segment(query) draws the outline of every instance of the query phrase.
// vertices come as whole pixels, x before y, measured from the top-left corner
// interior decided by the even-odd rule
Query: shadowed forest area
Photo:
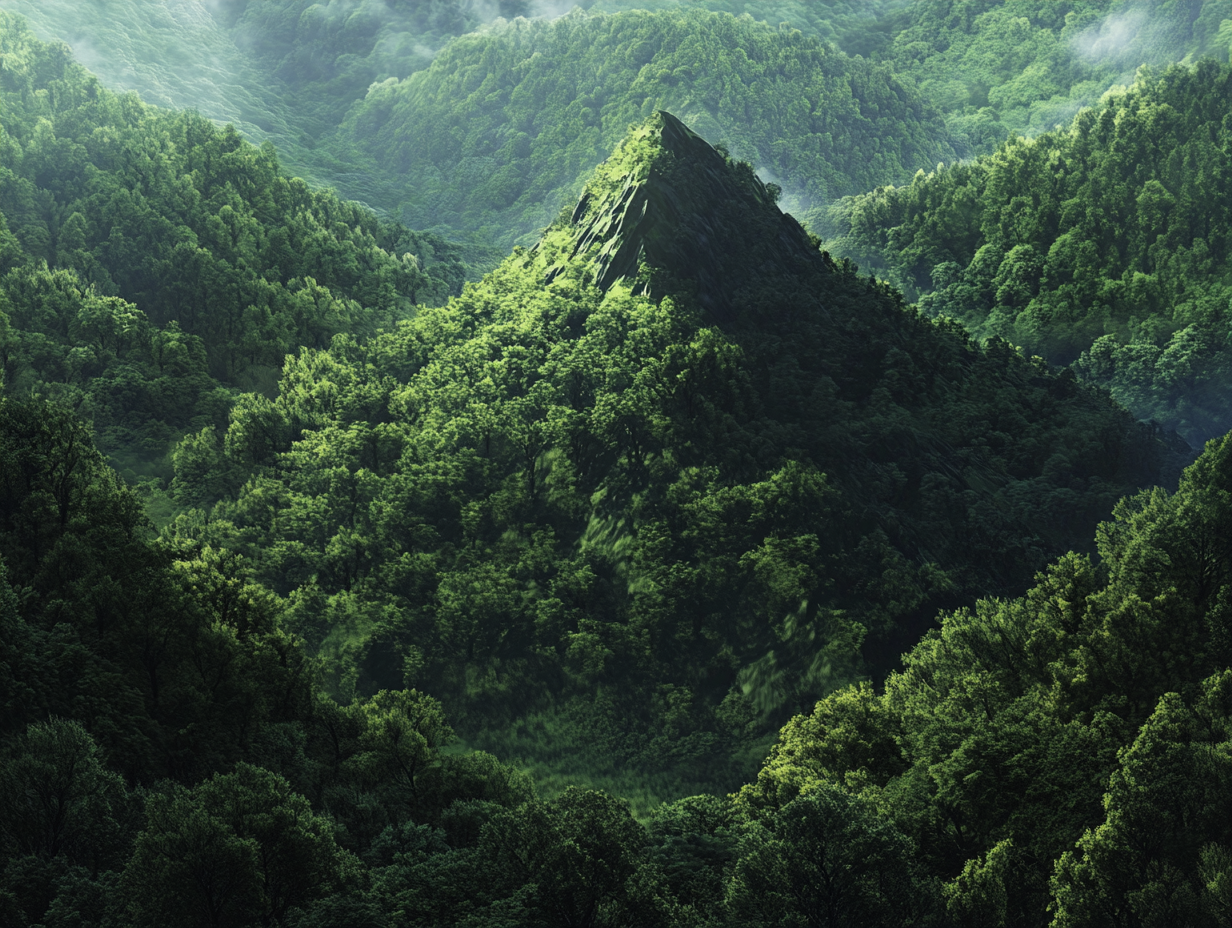
[[[0,925],[18,928],[570,928],[770,926],[1217,926],[1232,923],[1232,280],[1228,212],[1232,199],[1232,0],[767,0],[99,0],[0,0]]]

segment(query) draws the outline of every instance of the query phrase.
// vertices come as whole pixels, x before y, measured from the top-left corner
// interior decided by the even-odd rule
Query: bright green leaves
[[[1121,753],[1118,769],[1112,774],[1104,800],[1105,822],[1084,834],[1074,850],[1059,859],[1053,882],[1057,928],[1108,923],[1109,919],[1138,924],[1218,923],[1227,916],[1228,862],[1232,839],[1227,826],[1232,814],[1227,799],[1232,781],[1232,760],[1229,719],[1232,679],[1227,670],[1203,682],[1190,705],[1173,692],[1164,696],[1131,745]]]
[[[943,888],[948,918],[959,928],[982,928],[1007,924],[1010,910],[1007,889],[1008,870],[1013,864],[1014,850],[1012,840],[1006,839],[993,846],[983,859],[977,858],[968,861],[961,874]]]
[[[189,507],[208,507],[222,497],[230,488],[229,473],[215,429],[211,426],[205,426],[199,432],[187,435],[177,443],[171,455],[174,471],[171,490],[177,500]]]
[[[801,794],[822,784],[843,784],[849,782],[857,789],[867,783],[880,787],[902,773],[908,765],[899,742],[903,734],[903,719],[883,697],[876,695],[869,684],[862,683],[836,691],[818,702],[810,715],[796,716],[782,728],[778,741],[754,782],[743,787],[736,799],[737,808],[754,817],[766,808],[781,808]]]
[[[237,400],[230,413],[230,422],[224,441],[224,454],[239,466],[249,470],[272,462],[277,454],[289,448],[291,439],[289,418],[280,407],[259,394],[244,394]]]

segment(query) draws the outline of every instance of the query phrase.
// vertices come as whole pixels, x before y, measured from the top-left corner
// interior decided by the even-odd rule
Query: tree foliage
[[[1001,341],[976,346],[955,325],[924,320],[888,289],[819,254],[795,221],[782,215],[746,166],[726,159],[696,136],[669,141],[684,128],[662,114],[634,133],[593,179],[574,219],[565,214],[533,252],[519,252],[444,308],[429,310],[364,345],[338,337],[329,351],[306,350],[286,365],[277,400],[260,404],[280,443],[242,459],[248,476],[238,495],[213,508],[208,523],[186,517],[172,528],[183,538],[243,554],[258,580],[290,601],[288,620],[325,664],[330,687],[341,699],[409,685],[435,694],[470,734],[557,706],[573,706],[593,749],[656,769],[686,768],[706,760],[718,776],[748,736],[737,706],[780,720],[847,680],[890,663],[942,602],[969,602],[986,589],[1013,590],[1069,546],[1081,544],[1125,488],[1166,479],[1167,448],[1103,397],[1022,358]],[[698,304],[710,266],[683,259],[598,288],[599,264],[577,244],[638,190],[700,215],[727,289],[744,294],[744,312],[703,314]],[[691,253],[692,228],[683,222],[646,246],[647,260]],[[247,446],[238,416],[227,433],[225,448]],[[605,253],[640,247],[615,237],[601,243]],[[742,251],[744,236],[773,246]]]
[[[462,289],[460,252],[286,176],[277,157],[196,115],[167,113],[104,90],[67,57],[0,12],[0,920],[17,928],[132,928],[167,924],[277,928],[604,928],[742,925],[1225,925],[1231,916],[1232,436],[1215,440],[1173,488],[1189,449],[1074,376],[1096,380],[1190,436],[1220,431],[1224,314],[1221,177],[1228,71],[1216,62],[1141,75],[1061,131],[840,204],[838,246],[869,257],[922,306],[830,254],[776,203],[886,183],[932,152],[984,146],[1006,127],[1037,127],[1149,57],[1227,49],[1229,2],[758,2],[597,2],[558,21],[515,19],[435,49],[485,19],[545,12],[535,3],[249,0],[138,6],[120,1],[78,12],[115,40],[117,70],[154,33],[199,36],[176,81],[228,39],[247,61],[214,90],[273,75],[240,102],[274,134],[301,131],[295,153],[418,208],[489,226],[474,239],[548,225],[536,243]],[[661,111],[635,127],[561,214],[558,194],[660,98],[776,173],[781,187]],[[116,463],[165,453],[174,507],[148,483],[132,492],[95,446],[96,435]],[[383,78],[337,137],[323,137],[369,80]],[[171,73],[160,58],[133,69],[136,82]],[[415,189],[379,180],[410,165]]]
[[[286,354],[305,344],[322,348],[339,331],[361,336],[410,313],[417,303],[440,301],[461,282],[461,265],[446,245],[377,219],[371,212],[285,175],[272,148],[248,145],[231,126],[222,130],[194,113],[169,113],[108,91],[73,61],[65,47],[39,43],[17,16],[0,13],[0,45],[6,61],[0,80],[0,242],[0,356],[6,388],[17,395],[50,391],[94,418],[109,451],[146,459],[159,457],[182,432],[225,425],[230,398],[220,384],[259,387],[271,381]]]
[[[1070,364],[1081,378],[1109,387],[1113,396],[1143,418],[1152,418],[1197,443],[1222,434],[1232,424],[1227,415],[1229,380],[1227,253],[1228,216],[1225,107],[1232,70],[1208,60],[1194,68],[1175,67],[1161,74],[1143,70],[1133,87],[1076,116],[1070,128],[1030,140],[1011,139],[994,155],[846,201],[836,209],[838,251],[866,256],[914,295],[927,315],[952,315],[978,334],[1003,336],[1056,364]]]
[[[531,241],[628,128],[658,109],[670,109],[710,137],[788,181],[789,189],[809,203],[820,203],[955,157],[937,112],[884,69],[849,57],[802,33],[727,15],[700,11],[585,15],[579,11],[551,22],[521,20],[453,41],[424,71],[376,85],[348,117],[345,131],[382,172],[417,177],[416,187],[395,192],[406,220],[417,227],[441,226],[494,233],[504,241]]]
[[[788,725],[757,781],[742,790],[737,805],[752,810],[782,809],[824,783],[873,801],[912,840],[933,876],[947,880],[946,910],[957,925],[1217,924],[1225,917],[1228,845],[1226,798],[1228,609],[1232,580],[1232,551],[1227,547],[1232,438],[1212,442],[1173,495],[1157,488],[1125,499],[1098,532],[1101,569],[1084,556],[1070,555],[1051,566],[1022,598],[981,601],[976,607],[951,613],[905,657],[905,670],[888,678],[883,695],[861,688],[837,692]]]

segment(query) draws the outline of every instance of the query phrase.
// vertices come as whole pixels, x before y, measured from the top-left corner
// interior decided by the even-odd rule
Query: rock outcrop
[[[595,265],[597,286],[607,290],[617,279],[636,279],[643,264],[651,273],[643,285],[653,296],[683,290],[695,297],[701,309],[719,324],[733,322],[751,285],[763,290],[776,276],[799,282],[800,277],[827,272],[828,265],[800,223],[777,207],[774,196],[746,164],[732,161],[669,113],[660,111],[646,125],[645,163],[625,175],[623,185],[599,195],[593,182],[582,195],[568,221],[574,242],[570,259],[587,255]],[[558,264],[546,272],[549,283],[563,269]]]

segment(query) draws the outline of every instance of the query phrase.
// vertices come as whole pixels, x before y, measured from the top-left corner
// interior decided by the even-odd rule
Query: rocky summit
[[[619,279],[637,280],[640,266],[648,272],[639,289],[654,296],[688,292],[713,322],[735,323],[739,307],[757,303],[753,290],[762,290],[776,278],[793,279],[827,272],[829,265],[798,220],[778,209],[775,196],[746,163],[735,161],[702,138],[671,113],[659,111],[633,136],[643,157],[616,179],[602,168],[582,194],[566,223],[574,241],[569,257],[589,256],[594,263],[597,285],[605,290]],[[546,273],[548,283],[561,273],[565,265],[556,263]]]

